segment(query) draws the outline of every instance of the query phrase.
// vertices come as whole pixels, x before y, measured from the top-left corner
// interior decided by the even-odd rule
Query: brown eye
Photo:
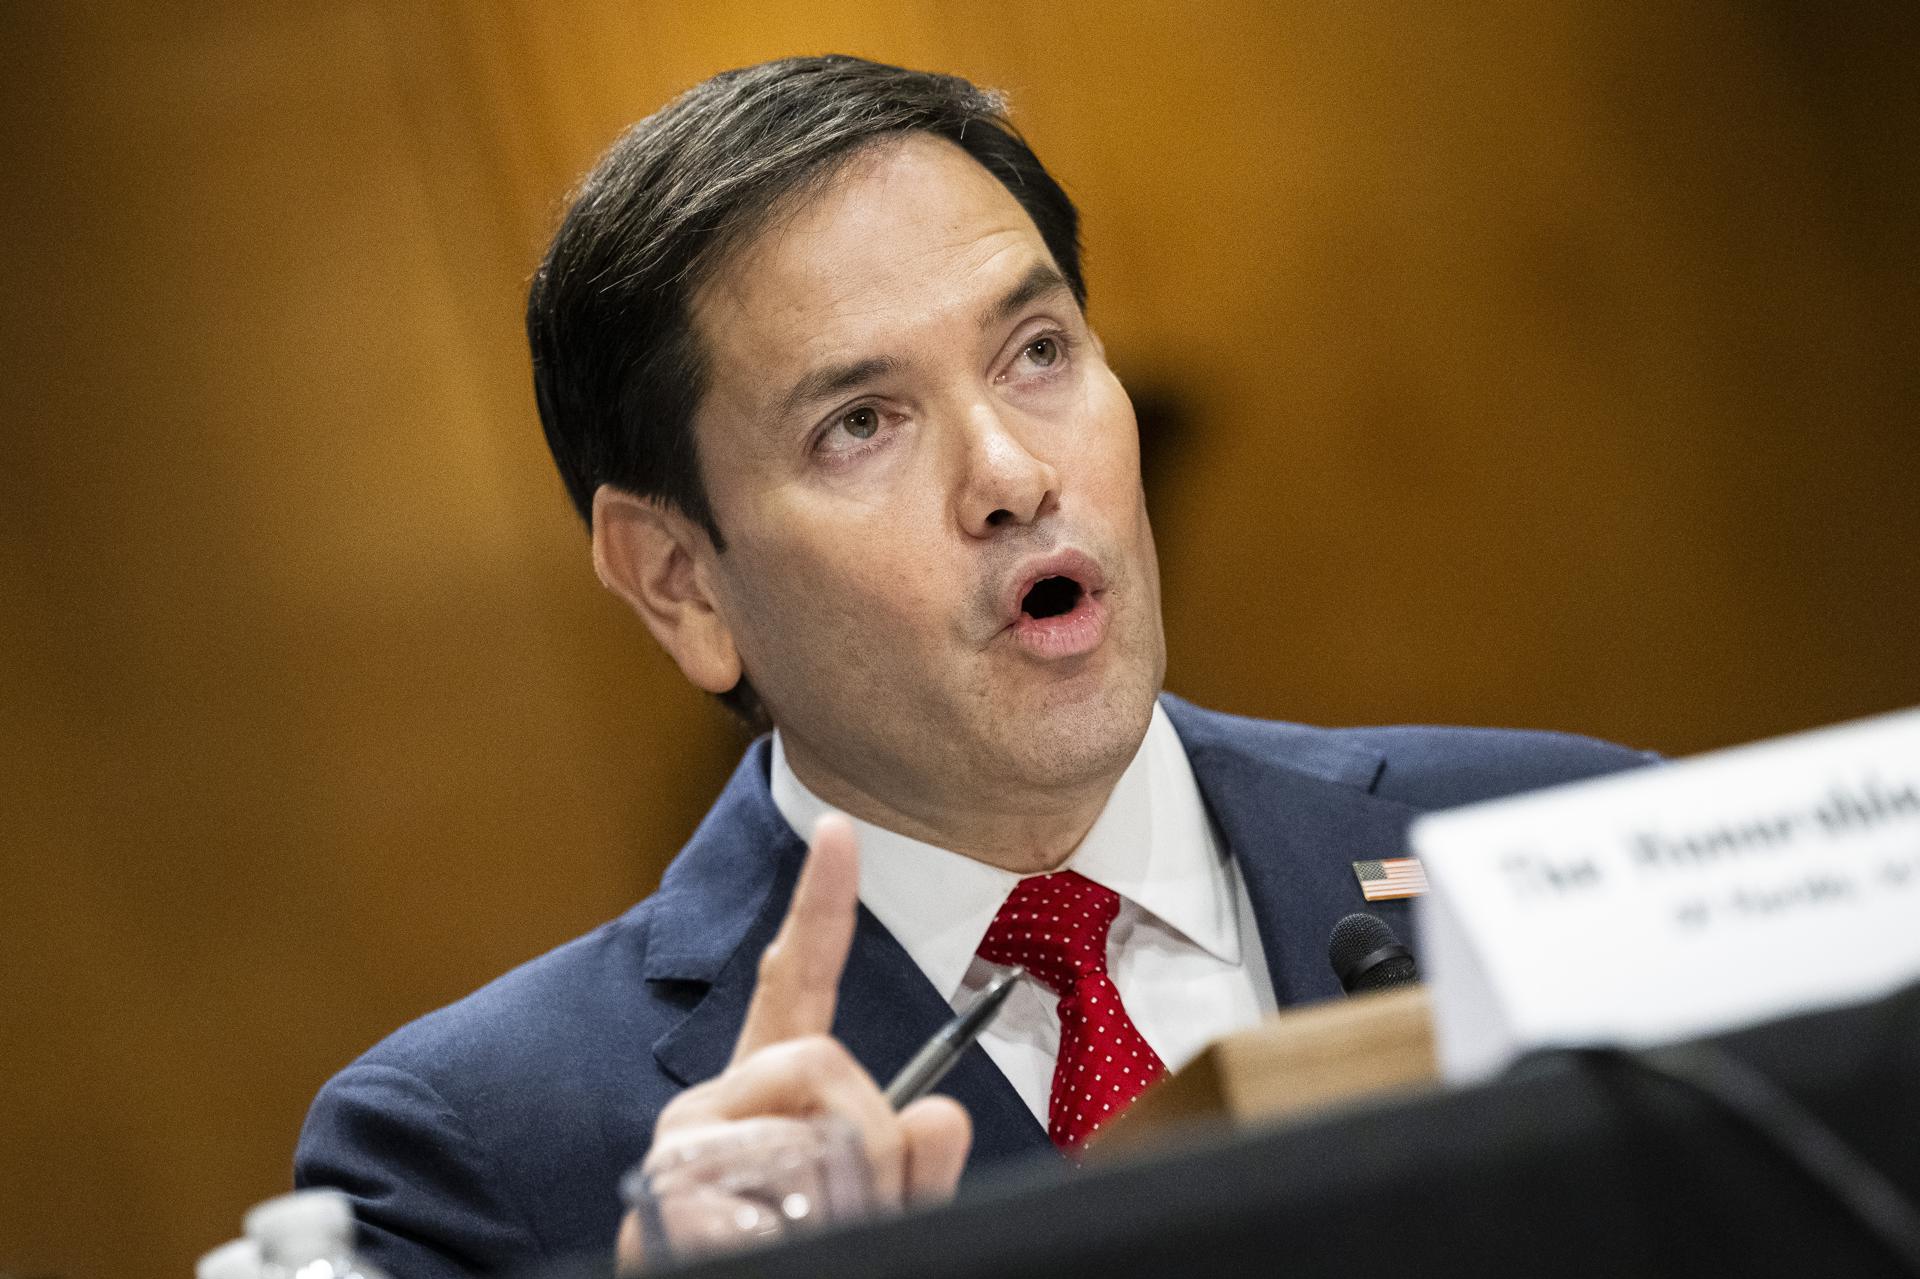
[[[1048,367],[1055,363],[1060,355],[1057,341],[1050,337],[1045,337],[1028,344],[1026,351],[1034,363],[1041,367]]]
[[[877,430],[879,424],[877,412],[870,407],[861,407],[846,414],[841,421],[848,434],[857,439],[864,440],[871,438]]]

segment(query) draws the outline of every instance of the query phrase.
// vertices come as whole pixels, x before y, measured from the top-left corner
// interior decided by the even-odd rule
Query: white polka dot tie
[[[1106,968],[1107,935],[1121,903],[1118,894],[1069,870],[1020,880],[992,923],[977,953],[991,963],[1020,965],[1060,997],[1061,1036],[1049,1109],[1049,1134],[1056,1146],[1071,1153],[1125,1109],[1147,1085],[1165,1076],[1166,1068],[1127,1014]]]

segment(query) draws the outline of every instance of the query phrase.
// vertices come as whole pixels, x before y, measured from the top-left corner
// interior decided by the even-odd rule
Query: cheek
[[[1075,464],[1084,485],[1106,500],[1136,503],[1141,495],[1138,428],[1129,398],[1109,370],[1100,376],[1091,380],[1073,423],[1070,439]]]
[[[858,565],[847,565],[849,576],[838,583],[850,625],[897,650],[927,648],[946,634],[945,619],[951,614],[958,591],[951,568],[938,556],[938,548],[896,537],[877,541]]]
[[[787,546],[776,553],[742,556],[732,591],[739,643],[749,662],[783,651],[807,650],[838,653],[839,658],[863,665],[886,661],[886,654],[920,646],[921,638],[936,630],[942,574],[932,568],[926,551],[899,537],[848,528],[803,550]]]
[[[932,605],[942,597],[952,598],[953,548],[946,538],[945,503],[950,479],[937,471],[935,450],[904,448],[885,451],[843,485],[792,485],[766,510],[777,515],[756,532],[782,549],[764,567],[785,593],[823,606],[853,624],[892,628],[928,622]]]

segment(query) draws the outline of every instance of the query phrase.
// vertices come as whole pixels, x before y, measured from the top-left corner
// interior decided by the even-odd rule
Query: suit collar
[[[1347,913],[1364,910],[1381,915],[1404,938],[1408,936],[1405,903],[1365,903],[1351,869],[1352,861],[1399,855],[1416,809],[1372,794],[1385,763],[1382,754],[1320,729],[1244,719],[1201,709],[1168,694],[1162,700],[1188,753],[1207,805],[1242,873],[1257,923],[1276,998],[1281,1006],[1340,996],[1343,992],[1325,957],[1331,926]]]
[[[1335,864],[1348,880],[1348,861],[1387,855],[1400,841],[1379,848],[1374,822],[1333,842],[1358,849],[1346,862],[1331,856],[1333,845],[1306,847],[1300,842],[1315,831],[1293,828],[1296,815],[1286,798],[1306,801],[1308,817],[1326,807],[1358,807],[1359,812],[1411,816],[1416,810],[1370,795],[1382,771],[1384,756],[1322,729],[1241,718],[1199,708],[1169,693],[1159,699],[1191,761],[1204,798],[1236,858],[1247,864],[1246,850],[1260,848],[1263,862],[1286,861],[1283,849],[1301,847],[1301,867]],[[650,918],[644,976],[652,980],[714,982],[770,906],[776,924],[804,854],[804,844],[777,809],[770,790],[771,740],[763,736],[749,747],[724,790],[645,908]]]
[[[804,844],[774,807],[768,790],[769,740],[762,737],[749,747],[725,788],[680,855],[670,865],[655,896],[642,907],[650,917],[643,975],[649,979],[714,983],[768,907],[770,896],[783,878],[782,906],[805,853]]]

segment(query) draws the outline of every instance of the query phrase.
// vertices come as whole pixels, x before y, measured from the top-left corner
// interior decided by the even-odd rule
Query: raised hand
[[[719,1076],[684,1091],[662,1111],[645,1165],[656,1168],[686,1143],[712,1139],[721,1125],[744,1126],[768,1120],[838,1116],[855,1130],[868,1161],[875,1203],[882,1208],[949,1197],[957,1185],[971,1141],[971,1121],[963,1108],[949,1097],[926,1097],[895,1114],[872,1077],[830,1033],[840,980],[854,933],[858,895],[858,857],[854,829],[846,818],[834,813],[818,821],[785,920],[761,958],[756,985],[730,1065]],[[637,1217],[629,1213],[620,1231],[619,1251],[622,1270],[638,1268],[646,1246]]]

